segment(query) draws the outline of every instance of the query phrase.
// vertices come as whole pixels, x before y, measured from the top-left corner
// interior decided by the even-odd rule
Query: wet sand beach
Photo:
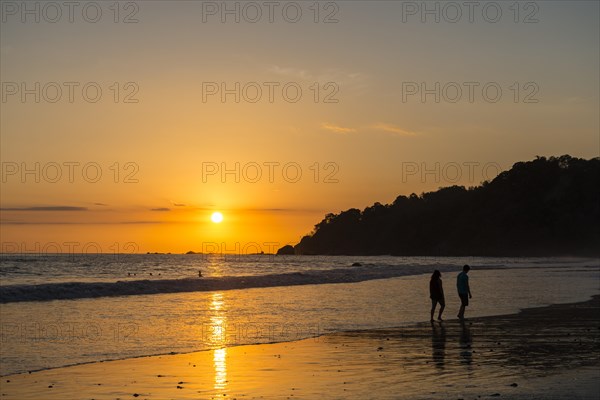
[[[456,319],[397,328],[336,333],[293,342],[241,346],[184,354],[147,357],[81,365],[1,377],[1,399],[214,399],[219,398],[242,399],[266,398],[283,399],[363,399],[367,398],[390,399],[596,399],[600,397],[600,295],[591,300],[575,304],[564,304],[525,310],[517,314],[469,319],[463,324]]]

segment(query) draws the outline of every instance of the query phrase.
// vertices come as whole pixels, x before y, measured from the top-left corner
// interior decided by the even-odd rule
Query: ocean
[[[239,345],[289,341],[312,337],[315,341],[323,334],[340,331],[396,327],[429,320],[428,280],[434,269],[441,270],[446,296],[445,319],[455,318],[459,303],[455,287],[456,276],[465,263],[473,267],[469,274],[473,298],[466,317],[514,313],[520,309],[562,303],[583,301],[600,292],[600,263],[598,259],[584,258],[402,257],[232,255],[120,254],[62,254],[5,254],[0,256],[0,321],[1,327],[0,375],[117,359],[187,352]]]

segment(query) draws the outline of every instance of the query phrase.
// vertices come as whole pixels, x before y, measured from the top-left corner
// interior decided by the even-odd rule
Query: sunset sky
[[[4,252],[24,243],[27,251],[57,243],[99,244],[105,252],[128,252],[134,242],[136,251],[169,252],[201,251],[209,243],[225,243],[227,251],[255,242],[267,247],[294,244],[328,213],[393,201],[398,195],[424,192],[455,184],[475,186],[518,161],[563,154],[586,158],[600,156],[599,119],[599,3],[595,1],[568,1],[509,2],[485,2],[470,12],[446,7],[444,2],[358,1],[314,2],[275,2],[272,19],[263,3],[226,2],[239,15],[222,13],[223,2],[177,1],[119,2],[98,2],[102,16],[91,6],[74,8],[71,23],[68,9],[44,8],[43,2],[26,2],[32,13],[22,13],[23,2],[3,2],[0,42],[2,93],[1,113],[2,207],[0,230]],[[217,225],[209,218],[214,211],[221,211],[225,219]],[[240,173],[221,176],[222,169],[235,170],[237,162]],[[422,11],[439,8],[439,20]],[[229,92],[222,98],[222,83]],[[103,92],[94,103],[97,88]],[[294,102],[299,87],[303,95]]]

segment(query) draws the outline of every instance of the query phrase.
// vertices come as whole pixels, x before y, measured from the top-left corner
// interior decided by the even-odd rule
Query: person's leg
[[[459,294],[459,296],[461,300],[461,305],[458,316],[461,320],[464,319],[464,315],[466,306],[468,306],[469,303],[468,294]]]
[[[434,321],[434,316],[435,310],[437,303],[437,301],[433,299],[432,298],[432,303],[431,312],[430,321]]]
[[[457,315],[459,319],[463,319],[464,318],[465,306],[466,306],[465,297],[463,294],[459,294],[460,300],[461,300],[461,304],[458,315]]]
[[[440,306],[438,317],[438,320],[442,321],[442,314],[445,308],[445,304],[446,303],[442,302],[441,301]]]

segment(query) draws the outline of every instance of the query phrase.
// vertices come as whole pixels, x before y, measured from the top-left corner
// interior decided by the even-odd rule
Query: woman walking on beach
[[[438,316],[438,320],[442,322],[442,314],[444,310],[445,306],[445,301],[442,282],[441,278],[441,274],[439,270],[435,270],[432,275],[430,281],[430,296],[432,304],[430,321],[434,322],[434,315],[437,304],[439,303],[440,307]]]

